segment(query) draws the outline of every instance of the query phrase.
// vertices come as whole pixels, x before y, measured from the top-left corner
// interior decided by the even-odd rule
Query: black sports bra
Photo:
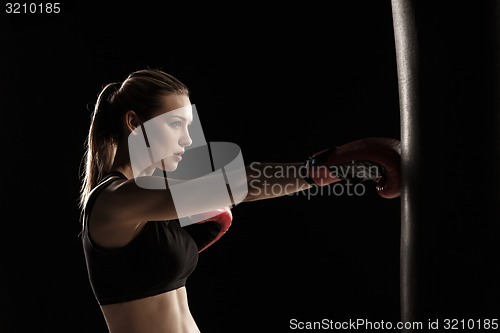
[[[98,246],[90,237],[88,230],[88,220],[95,200],[101,190],[116,180],[127,178],[119,172],[112,172],[100,182],[92,192],[84,211],[82,239],[89,279],[95,296],[100,305],[110,304],[130,301],[155,295],[176,289],[185,285],[187,279],[196,267],[198,259],[198,251],[200,246],[185,228],[181,227],[178,220],[160,221],[151,221],[147,223],[136,237],[129,243],[122,247],[114,249],[108,249]]]

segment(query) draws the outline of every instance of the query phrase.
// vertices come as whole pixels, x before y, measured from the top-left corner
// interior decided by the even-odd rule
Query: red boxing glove
[[[304,178],[312,185],[323,186],[343,180],[372,180],[376,182],[378,194],[382,197],[387,199],[400,197],[401,169],[400,141],[395,139],[378,137],[371,137],[354,141],[335,148],[326,149],[315,154],[308,158],[306,162],[307,173]]]
[[[199,253],[207,248],[220,239],[225,234],[232,224],[232,214],[230,209],[227,207],[225,208],[194,215],[189,217],[194,223],[184,227],[193,238],[197,244]]]

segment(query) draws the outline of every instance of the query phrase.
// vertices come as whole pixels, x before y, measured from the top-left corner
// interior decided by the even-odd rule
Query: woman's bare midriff
[[[201,333],[189,309],[186,288],[181,286],[181,288],[154,296],[128,302],[101,306],[110,333]]]

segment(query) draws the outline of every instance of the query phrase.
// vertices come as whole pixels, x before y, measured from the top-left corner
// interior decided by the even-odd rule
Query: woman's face
[[[185,95],[174,95],[169,95],[164,97],[163,108],[155,114],[153,118],[143,124],[146,132],[148,143],[155,161],[155,167],[159,168],[165,171],[173,171],[177,169],[178,164],[181,160],[186,147],[192,144],[192,140],[189,133],[189,126],[193,120],[192,106],[189,97]]]

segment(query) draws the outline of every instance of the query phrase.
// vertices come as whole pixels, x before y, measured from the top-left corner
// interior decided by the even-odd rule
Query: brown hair
[[[118,142],[123,136],[121,122],[125,113],[129,110],[135,111],[138,116],[145,121],[151,118],[153,113],[161,107],[161,97],[170,94],[181,94],[190,95],[187,86],[171,75],[157,69],[144,69],[131,73],[122,83],[116,82],[106,84],[99,94],[92,114],[89,132],[85,144],[85,152],[82,160],[83,168],[81,175],[82,181],[80,191],[79,206],[83,209],[88,198],[90,192],[109,171],[110,173]]]

